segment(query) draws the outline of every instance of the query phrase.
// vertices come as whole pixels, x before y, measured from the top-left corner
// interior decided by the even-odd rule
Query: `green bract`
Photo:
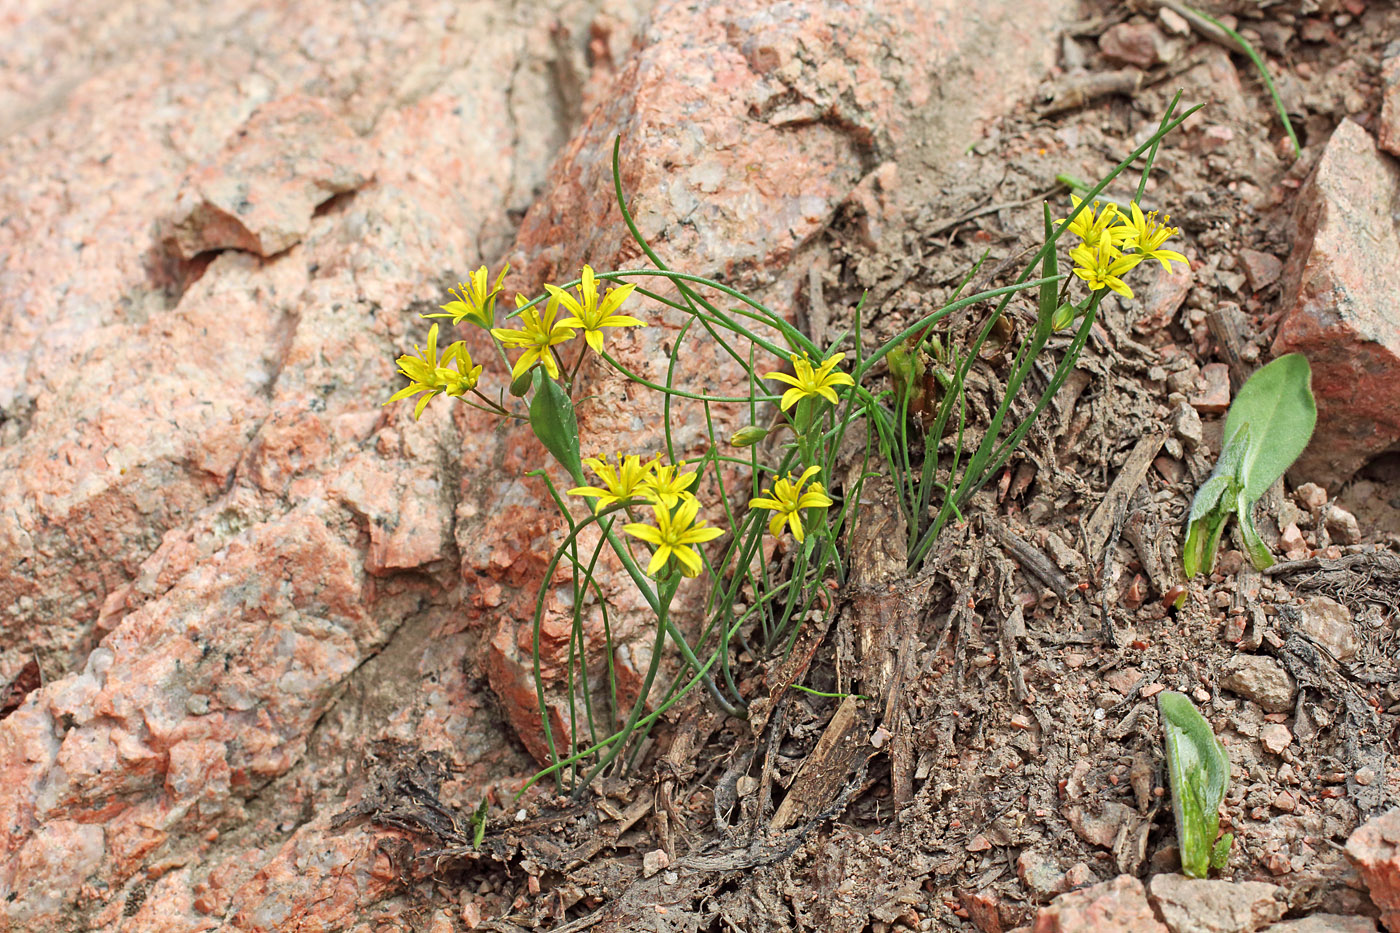
[[[1204,878],[1210,868],[1224,868],[1234,834],[1219,835],[1219,811],[1230,776],[1229,758],[1207,722],[1188,698],[1180,693],[1165,691],[1158,696],[1166,747],[1166,757],[1183,874],[1189,877]]]
[[[577,420],[573,404],[568,394],[554,380],[546,378],[542,368],[535,368],[534,373],[534,393],[529,408],[529,419],[534,434],[579,485],[584,482],[583,465],[581,460]]]
[[[1310,387],[1310,366],[1302,354],[1287,354],[1259,369],[1242,387],[1230,407],[1224,426],[1225,445],[1214,471],[1197,492],[1189,512],[1183,563],[1187,578],[1210,569],[1229,515],[1238,514],[1243,541],[1255,567],[1262,570],[1275,562],[1253,526],[1253,505],[1306,448],[1317,420],[1316,406]]]

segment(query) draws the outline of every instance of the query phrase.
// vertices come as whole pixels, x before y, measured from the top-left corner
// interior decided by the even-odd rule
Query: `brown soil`
[[[1252,293],[1238,265],[1241,248],[1287,256],[1289,202],[1337,120],[1376,121],[1380,51],[1400,25],[1397,11],[1372,2],[1363,14],[1238,3],[1240,21],[1288,67],[1277,76],[1306,150],[1295,163],[1264,87],[1245,58],[1196,39],[1181,59],[1148,72],[1136,97],[1113,94],[1049,116],[1043,99],[985,134],[964,157],[954,182],[876,244],[853,213],[830,229],[814,307],[851,308],[867,288],[871,345],[946,299],[984,250],[1013,258],[1038,245],[1041,199],[1068,205],[1057,172],[1095,180],[1152,128],[1176,88],[1212,106],[1162,149],[1148,199],[1170,211],[1194,251],[1191,287],[1178,311],[1168,283],[1144,284],[1135,303],[1109,302],[1077,372],[997,483],[989,484],[919,578],[849,588],[829,630],[808,633],[805,684],[822,691],[846,691],[860,665],[860,636],[876,627],[897,658],[882,708],[786,691],[752,723],[720,720],[698,701],[671,718],[631,781],[609,785],[584,805],[538,797],[520,813],[491,819],[482,850],[471,849],[470,815],[440,808],[442,769],[399,748],[378,759],[380,793],[358,812],[416,835],[421,845],[400,855],[406,894],[428,907],[476,901],[494,908],[491,930],[818,930],[1007,929],[1026,923],[1059,891],[1096,880],[1177,868],[1154,694],[1165,687],[1195,696],[1236,765],[1223,816],[1237,839],[1223,878],[1268,880],[1286,888],[1291,913],[1370,911],[1339,848],[1364,819],[1398,803],[1400,562],[1367,553],[1400,542],[1400,466],[1381,459],[1332,496],[1358,515],[1364,542],[1327,551],[1327,531],[1277,489],[1258,509],[1266,540],[1277,545],[1279,513],[1295,519],[1324,559],[1255,574],[1237,551],[1226,551],[1211,579],[1191,585],[1185,609],[1170,612],[1161,597],[1179,581],[1178,543],[1186,507],[1219,452],[1219,416],[1206,416],[1201,446],[1190,451],[1171,433],[1172,393],[1195,394],[1192,376],[1206,363],[1231,361],[1220,324],[1234,322],[1241,374],[1266,359],[1278,308],[1277,283]],[[1276,658],[1300,685],[1295,708],[1274,714],[1220,687],[1224,666],[1242,653]],[[1320,590],[1350,607],[1361,647],[1341,664],[1298,629],[1300,599]],[[1066,52],[1105,72],[1121,67],[1099,59],[1096,37],[1129,12],[1106,2],[1066,39]],[[750,662],[748,695],[763,695],[782,675]],[[1006,372],[1008,359],[994,356],[978,367],[989,396]],[[1261,732],[1285,722],[1293,741],[1279,754],[1261,744]],[[880,748],[859,727],[873,722],[908,726]],[[1147,467],[1107,495],[1130,459]],[[984,274],[975,286],[1002,284],[1016,267]],[[1136,176],[1109,191],[1120,204]],[[1217,76],[1238,74],[1239,95]],[[1023,329],[1030,306],[1012,306]]]

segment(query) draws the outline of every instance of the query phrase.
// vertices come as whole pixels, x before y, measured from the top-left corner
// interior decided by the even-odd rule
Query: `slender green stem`
[[[614,742],[611,748],[585,775],[575,791],[575,796],[590,784],[594,778],[611,764],[622,750],[642,715],[663,654],[669,621],[669,609],[681,577],[677,573],[660,585],[658,619],[651,659],[636,700],[620,732],[621,738]]]

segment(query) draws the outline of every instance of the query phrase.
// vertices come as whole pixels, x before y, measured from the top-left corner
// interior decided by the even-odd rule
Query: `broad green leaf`
[[[1223,836],[1219,842],[1219,808],[1224,798],[1230,775],[1229,757],[1206,721],[1188,698],[1180,693],[1165,691],[1158,696],[1166,747],[1167,765],[1183,873],[1190,877],[1204,878],[1212,864],[1223,860],[1230,844]]]
[[[1230,437],[1247,425],[1249,444],[1244,456],[1241,475],[1249,504],[1257,501],[1264,493],[1304,451],[1313,433],[1317,416],[1316,404],[1310,388],[1310,368],[1306,357],[1295,353],[1279,357],[1254,373],[1241,388],[1229,409],[1225,424],[1225,436]]]
[[[584,485],[583,467],[580,454],[579,433],[575,411],[571,400],[563,388],[545,374],[542,367],[535,367],[534,392],[529,408],[530,423],[534,434],[568,472],[577,484]]]

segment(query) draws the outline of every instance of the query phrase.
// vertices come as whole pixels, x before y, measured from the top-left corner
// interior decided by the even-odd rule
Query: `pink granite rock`
[[[1219,879],[1195,879],[1171,872],[1153,875],[1149,883],[1150,900],[1157,913],[1173,933],[1251,933],[1283,917],[1288,905],[1281,888],[1275,885],[1254,881],[1231,882]]]
[[[358,189],[367,183],[370,154],[358,135],[322,100],[293,96],[271,102],[254,113],[223,150],[184,181],[173,212],[170,238],[180,257],[188,259],[203,251],[231,248],[248,251],[267,258],[303,240],[315,209],[333,196]]]
[[[1039,910],[1032,928],[1033,933],[1167,933],[1167,929],[1154,915],[1141,881],[1128,875],[1121,875],[1112,880],[1058,896],[1051,904]]]
[[[1400,290],[1400,237],[1390,213],[1375,206],[1390,203],[1400,191],[1400,169],[1390,156],[1379,153],[1367,132],[1351,120],[1343,120],[1329,141],[1319,163],[1301,193],[1294,214],[1297,236],[1282,277],[1285,315],[1273,345],[1274,353],[1303,352],[1311,362],[1313,391],[1320,411],[1314,439],[1293,469],[1295,475],[1330,487],[1342,483],[1370,458],[1400,441],[1400,313],[1392,297]]]
[[[447,805],[472,808],[495,782],[516,781],[534,765],[509,745],[486,680],[538,756],[528,621],[559,526],[540,483],[521,478],[543,458],[534,441],[437,399],[417,423],[406,406],[381,407],[396,384],[392,360],[427,331],[414,315],[442,300],[442,284],[510,251],[518,290],[595,265],[630,262],[607,183],[611,137],[624,134],[624,175],[643,229],[676,264],[753,287],[788,314],[803,270],[792,267],[842,203],[868,211],[873,230],[898,218],[909,177],[925,185],[964,143],[946,132],[918,151],[906,142],[954,113],[959,127],[994,118],[1035,85],[1053,55],[1053,24],[1070,9],[1060,0],[989,9],[946,1],[865,9],[838,3],[662,4],[634,48],[632,26],[644,12],[623,3],[542,5],[524,12],[427,0],[367,17],[355,6],[242,1],[206,7],[115,0],[98,15],[63,0],[7,13],[0,56],[21,68],[0,81],[0,514],[0,649],[34,645],[45,677],[0,724],[0,927],[35,929],[344,929],[404,908],[383,849],[396,838],[373,824],[336,832],[328,821],[364,785],[356,766],[376,739],[392,738],[451,756],[457,781],[442,792]],[[580,416],[595,449],[637,438],[645,411],[596,371]],[[615,617],[621,690],[634,693],[647,646],[633,638],[643,617],[635,592],[615,575],[603,580]],[[567,588],[547,591],[544,669],[557,682],[567,642]],[[677,322],[614,341],[621,360],[654,375]],[[689,361],[697,383],[721,389],[731,378],[712,349],[695,348]],[[465,335],[492,380],[503,374],[479,336]],[[512,217],[534,204],[518,239]]]
[[[1400,809],[1394,809],[1372,819],[1353,832],[1346,844],[1346,853],[1357,868],[1368,888],[1372,902],[1381,910],[1381,924],[1392,933],[1400,933]]]

